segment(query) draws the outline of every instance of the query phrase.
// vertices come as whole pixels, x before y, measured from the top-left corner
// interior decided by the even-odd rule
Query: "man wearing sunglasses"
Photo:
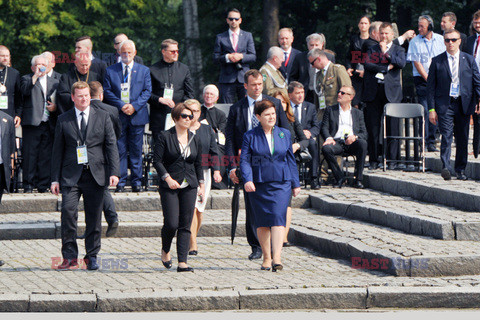
[[[467,180],[465,173],[468,155],[469,118],[476,110],[480,93],[480,74],[474,57],[459,50],[461,42],[460,33],[454,29],[444,31],[444,38],[446,51],[433,59],[429,69],[427,85],[429,114],[430,123],[437,124],[442,137],[440,156],[443,168],[441,174],[445,180],[450,180],[454,173],[459,180]],[[454,136],[455,137],[456,147],[455,165],[454,171],[450,163],[451,145]]]
[[[241,15],[239,9],[232,9],[228,12],[226,21],[229,26],[229,30],[217,35],[215,41],[213,59],[215,64],[220,64],[219,86],[220,92],[220,103],[229,103],[233,104],[237,99],[239,100],[245,97],[244,80],[245,72],[251,69],[249,65],[255,62],[256,58],[256,54],[252,34],[240,29],[240,25],[242,21]]]
[[[107,65],[107,67],[113,65],[113,64],[121,62],[120,44],[124,41],[129,39],[127,35],[123,33],[118,33],[115,37],[113,41],[115,52],[112,54],[105,54],[107,57],[104,58],[104,60]],[[134,58],[134,62],[139,63],[143,65],[144,64],[143,60],[140,56],[136,55]]]

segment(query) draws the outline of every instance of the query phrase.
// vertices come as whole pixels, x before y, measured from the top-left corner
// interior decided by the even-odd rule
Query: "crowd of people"
[[[216,36],[213,48],[213,60],[219,67],[218,85],[209,84],[203,89],[202,105],[195,97],[189,67],[179,61],[179,43],[171,38],[161,42],[162,59],[148,68],[137,54],[135,43],[124,34],[114,36],[115,52],[104,61],[92,55],[93,41],[86,35],[75,40],[75,61],[63,76],[54,70],[56,57],[52,52],[44,52],[31,59],[31,73],[23,76],[11,66],[10,49],[0,44],[0,111],[1,122],[0,190],[9,189],[12,164],[7,160],[16,150],[22,152],[23,192],[62,193],[62,270],[77,267],[76,223],[79,196],[84,195],[87,226],[85,233],[87,268],[97,270],[96,255],[100,249],[101,215],[102,208],[108,225],[107,236],[114,236],[120,223],[107,185],[116,187],[115,192],[140,192],[143,180],[142,154],[146,124],[152,133],[153,164],[159,177],[159,188],[165,222],[162,231],[162,262],[167,269],[173,267],[170,249],[173,237],[177,236],[178,272],[194,270],[186,264],[188,255],[198,255],[196,239],[211,186],[224,189],[228,180],[244,184],[246,208],[246,235],[252,250],[249,260],[264,257],[261,270],[281,270],[281,247],[289,245],[287,235],[291,217],[290,199],[301,191],[296,162],[307,161],[310,188],[314,190],[328,183],[340,189],[346,178],[337,161],[337,155],[355,155],[354,187],[363,188],[362,179],[367,153],[369,170],[382,168],[384,148],[389,169],[404,169],[398,141],[383,141],[380,134],[384,104],[402,102],[402,70],[408,62],[412,63],[417,100],[425,109],[425,139],[428,152],[437,151],[436,132],[441,134],[440,154],[443,165],[442,176],[447,181],[454,175],[461,180],[466,180],[467,147],[470,116],[474,116],[475,130],[480,136],[479,98],[480,94],[480,54],[476,54],[480,41],[480,10],[474,13],[469,37],[455,30],[456,16],[451,12],[444,13],[441,22],[442,35],[434,32],[434,21],[428,14],[418,17],[418,35],[410,29],[398,37],[396,27],[389,22],[372,21],[366,15],[358,21],[358,34],[352,35],[347,62],[343,65],[335,61],[335,52],[327,49],[325,35],[315,32],[306,38],[307,51],[302,52],[292,47],[294,36],[292,28],[281,28],[278,33],[278,46],[272,46],[268,51],[265,63],[259,70],[249,68],[258,59],[252,34],[241,29],[242,18],[239,10],[231,8],[226,17],[228,30]],[[389,117],[386,124],[388,135],[399,136],[399,121]],[[450,150],[454,136],[456,143],[455,167],[450,166]],[[22,128],[21,150],[15,143],[15,128]],[[216,107],[217,102],[230,105],[228,115]],[[333,181],[328,180],[328,169],[332,171]]]

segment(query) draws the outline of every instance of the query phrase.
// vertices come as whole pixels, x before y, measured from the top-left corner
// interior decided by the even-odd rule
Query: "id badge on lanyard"
[[[173,84],[169,84],[171,85],[169,87],[166,82],[165,85],[163,97],[164,98],[173,100],[173,96],[174,92]]]
[[[0,109],[4,110],[8,109],[8,96],[6,95],[0,95]]]
[[[78,145],[76,149],[77,153],[77,163],[80,164],[88,164],[88,157],[87,146],[85,145]]]
[[[126,83],[121,83],[121,100],[125,103],[130,103],[129,94],[129,86],[128,82]]]

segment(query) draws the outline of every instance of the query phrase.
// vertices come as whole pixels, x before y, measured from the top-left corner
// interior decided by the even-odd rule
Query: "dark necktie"
[[[299,115],[299,105],[295,105],[294,108],[294,115],[295,119],[299,120],[300,122]]]
[[[128,65],[125,66],[124,79],[124,83],[127,83],[128,81],[128,67],[129,69]]]
[[[81,120],[81,124],[80,128],[83,139],[84,144],[85,143],[86,137],[86,123],[85,114],[86,113],[82,112],[80,114],[82,118]]]
[[[259,121],[256,116],[254,112],[255,102],[253,103],[252,116],[251,120],[252,128],[252,129],[258,126],[259,125]]]

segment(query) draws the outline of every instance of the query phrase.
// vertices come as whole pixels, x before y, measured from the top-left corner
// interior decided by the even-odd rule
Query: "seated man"
[[[354,188],[363,188],[362,182],[365,159],[367,151],[367,137],[364,119],[363,112],[351,106],[351,102],[355,95],[355,89],[351,86],[342,86],[337,95],[338,105],[330,106],[326,108],[323,119],[321,130],[321,134],[325,140],[322,147],[322,152],[330,167],[336,180],[334,187],[341,188],[345,180],[344,175],[337,162],[334,156],[345,154],[356,156],[355,167],[355,175]]]

